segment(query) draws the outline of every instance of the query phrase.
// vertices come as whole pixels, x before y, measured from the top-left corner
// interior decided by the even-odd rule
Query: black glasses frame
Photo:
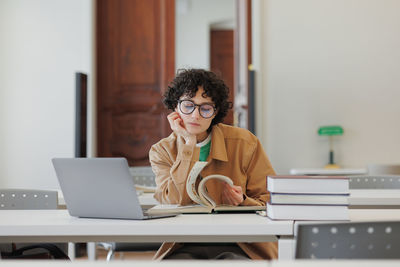
[[[178,99],[179,109],[183,114],[188,115],[193,113],[196,109],[197,106],[199,111],[200,116],[206,119],[210,118],[215,114],[216,108],[216,107],[211,104],[207,103],[201,104],[196,104],[191,100],[179,100]],[[181,103],[185,101],[191,102],[194,106],[193,110],[190,112],[186,112],[182,111],[181,104]],[[212,107],[213,107],[213,113],[209,116],[208,117],[204,116],[203,115],[201,111],[201,106],[205,106],[203,105],[208,105]]]

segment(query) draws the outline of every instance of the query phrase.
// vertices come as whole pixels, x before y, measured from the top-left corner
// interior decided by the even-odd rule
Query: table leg
[[[91,261],[95,261],[97,259],[96,250],[96,243],[94,242],[88,242],[87,244],[87,248],[88,260]]]
[[[72,262],[73,261],[74,261],[76,257],[75,251],[76,253],[75,243],[71,242],[68,242],[68,256]]]
[[[281,260],[289,260],[294,259],[295,255],[295,240],[293,236],[280,236],[278,240],[278,259]]]

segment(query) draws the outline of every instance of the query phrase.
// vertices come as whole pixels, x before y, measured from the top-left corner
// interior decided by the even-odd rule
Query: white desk
[[[251,214],[182,215],[177,217],[146,221],[118,220],[92,219],[80,219],[69,216],[66,210],[30,211],[23,211],[19,210],[9,211],[2,210],[0,214],[0,242],[18,241],[23,242],[40,242],[44,241],[53,242],[94,242],[104,241],[156,242],[168,241],[173,242],[259,242],[276,241],[276,236],[280,236],[279,241],[279,259],[285,259],[294,258],[294,238],[293,221],[272,221],[267,218]],[[400,202],[398,190],[384,190],[380,192],[373,190],[366,192],[361,190],[357,193],[352,193],[351,203],[367,205],[369,200],[376,204],[377,199],[381,200],[380,205]],[[400,210],[388,210],[384,209],[370,210],[349,209],[351,221],[364,221],[373,220],[377,221],[390,220],[400,220]],[[372,197],[371,191],[375,191],[375,198]]]
[[[396,189],[351,189],[350,192],[349,202],[350,208],[379,208],[377,207],[384,208],[400,208],[400,190]]]
[[[277,236],[293,236],[293,221],[275,221],[253,214],[210,214],[180,215],[176,217],[142,221],[138,220],[87,219],[71,217],[66,210],[0,210],[0,242],[98,242],[102,241],[131,242],[250,242],[263,242],[278,241]]]

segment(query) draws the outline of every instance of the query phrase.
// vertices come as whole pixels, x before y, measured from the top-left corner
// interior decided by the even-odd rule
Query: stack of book
[[[349,220],[348,209],[349,185],[349,178],[342,176],[314,176],[278,175],[276,176],[268,176],[267,183],[267,187],[271,197],[267,205],[267,216],[272,219],[293,220]]]

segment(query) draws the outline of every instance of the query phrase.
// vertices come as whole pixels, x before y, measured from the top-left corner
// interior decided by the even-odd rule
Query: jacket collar
[[[226,151],[225,138],[222,130],[219,126],[219,124],[213,126],[211,134],[212,137],[211,142],[211,147],[210,154],[211,158],[216,159],[222,161],[228,161],[227,153]]]

